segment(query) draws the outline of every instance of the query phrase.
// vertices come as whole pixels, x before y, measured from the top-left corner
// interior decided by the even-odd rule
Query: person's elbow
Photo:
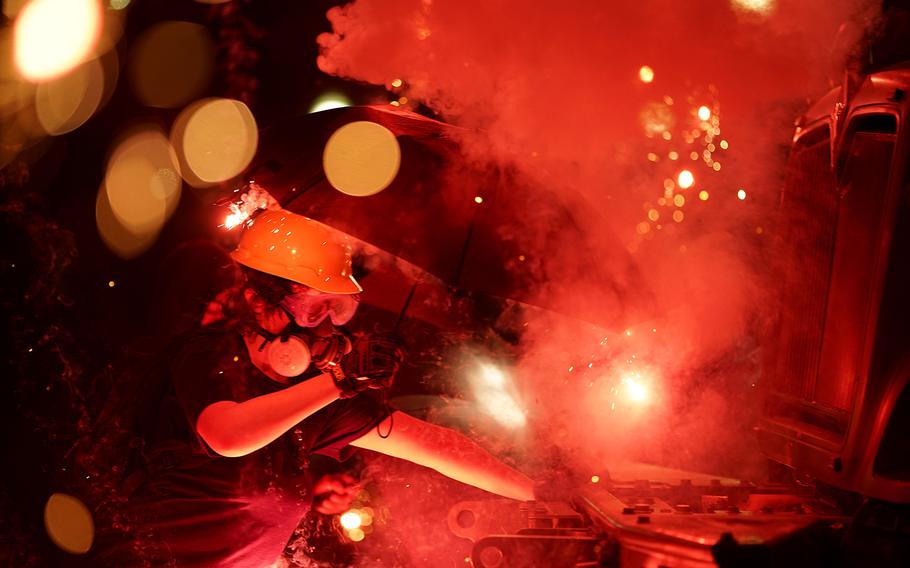
[[[201,412],[196,423],[196,431],[209,448],[219,455],[225,457],[241,457],[250,453],[249,444],[238,428],[231,412],[237,407],[237,403],[230,401],[220,401],[210,405]]]

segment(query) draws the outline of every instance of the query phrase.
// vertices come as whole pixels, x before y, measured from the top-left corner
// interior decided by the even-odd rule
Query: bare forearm
[[[453,430],[428,423],[400,412],[395,412],[390,436],[382,438],[374,430],[351,444],[356,446],[376,451],[434,469],[442,474],[459,481],[499,495],[520,500],[533,500],[533,483],[528,477],[503,463],[465,436]],[[391,425],[384,423],[379,428],[384,431]]]
[[[325,374],[276,392],[253,398],[241,403],[226,401],[217,402],[204,409],[197,421],[196,428],[201,437],[219,454],[229,457],[246,455],[263,447],[273,441],[299,422],[338,398],[338,391],[330,377]]]
[[[426,465],[451,478],[498,495],[524,501],[534,499],[532,480],[520,472],[500,461],[474,442],[457,432],[446,429],[444,436],[445,440],[435,460]]]

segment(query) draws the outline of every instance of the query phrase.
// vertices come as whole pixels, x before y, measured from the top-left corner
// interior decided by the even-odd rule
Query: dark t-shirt
[[[310,506],[312,495],[307,456],[316,453],[343,460],[350,443],[366,433],[388,415],[386,410],[378,401],[366,395],[339,400],[316,412],[269,445],[246,456],[231,459],[216,455],[195,432],[195,423],[202,410],[214,402],[225,400],[240,402],[285,388],[253,367],[240,334],[220,327],[207,330],[188,339],[175,355],[169,370],[173,387],[163,401],[157,430],[147,452],[148,479],[130,500],[129,510],[143,537],[107,556],[109,562],[122,562],[126,553],[153,565],[177,562],[177,566],[208,566],[255,567],[270,566],[278,558],[297,524]]]

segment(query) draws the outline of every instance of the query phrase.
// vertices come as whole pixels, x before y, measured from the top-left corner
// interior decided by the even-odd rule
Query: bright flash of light
[[[485,364],[481,366],[481,375],[485,383],[492,388],[503,389],[506,385],[506,378],[503,372],[498,368],[493,365]]]
[[[496,366],[488,363],[480,364],[477,371],[472,377],[474,393],[481,407],[495,420],[505,426],[512,428],[520,427],[526,425],[527,419],[524,411],[509,391],[511,384],[508,376],[503,370]]]
[[[677,177],[677,184],[680,188],[685,189],[691,187],[694,183],[694,176],[691,171],[687,170],[682,170]]]
[[[737,196],[739,200],[745,200],[747,195],[745,190],[743,189],[739,189],[737,193]]]
[[[639,70],[639,78],[642,82],[647,84],[653,82],[655,75],[653,68],[647,65],[643,65]]]
[[[339,108],[347,107],[352,104],[351,100],[343,93],[335,92],[328,92],[321,95],[314,100],[309,110],[309,113],[314,113]]]
[[[102,24],[101,6],[97,0],[32,0],[20,12],[15,23],[14,58],[16,66],[24,77],[32,81],[47,80],[66,73],[88,58],[101,36]]]
[[[774,4],[774,0],[732,0],[733,6],[740,9],[760,14],[768,14],[773,8]]]
[[[711,110],[707,106],[701,105],[697,110],[697,114],[699,119],[703,121],[708,121],[711,117]]]
[[[642,403],[648,400],[648,390],[642,382],[636,378],[628,376],[622,380],[627,398],[631,401],[638,403]]]
[[[340,524],[344,529],[349,530],[358,529],[362,524],[362,518],[358,511],[354,510],[350,510],[342,514],[339,519]]]

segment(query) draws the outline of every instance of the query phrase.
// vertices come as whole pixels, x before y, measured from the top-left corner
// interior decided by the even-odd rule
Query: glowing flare
[[[479,364],[478,371],[472,377],[474,394],[482,408],[494,419],[502,425],[512,428],[524,426],[527,420],[525,413],[513,396],[508,392],[511,385],[505,372],[496,366],[488,363]]]
[[[481,365],[481,377],[488,386],[498,389],[503,389],[506,385],[506,378],[503,372],[495,366],[489,364]]]
[[[362,523],[362,518],[358,511],[354,510],[346,512],[340,516],[339,521],[342,527],[349,531],[361,527]]]
[[[694,176],[691,171],[687,170],[682,170],[677,177],[677,183],[680,188],[686,189],[690,187],[694,184]]]
[[[729,144],[726,140],[721,140],[720,143],[720,148],[726,150],[727,148],[728,150]]]
[[[593,475],[591,478],[591,483],[593,483],[595,484],[600,482],[600,477],[596,475]]]
[[[475,203],[480,204],[484,203],[483,202],[483,198],[480,196],[476,196],[474,199]]]
[[[396,79],[392,80],[391,85],[392,87],[397,88],[401,87],[403,83],[401,79]]]
[[[639,403],[644,402],[648,399],[648,390],[641,382],[631,377],[625,377],[623,381],[627,398],[631,401]]]
[[[46,80],[62,75],[87,59],[95,47],[101,35],[102,21],[101,5],[95,0],[32,0],[20,12],[15,23],[14,58],[16,66],[24,77],[32,81]]]
[[[738,199],[743,200],[747,199],[746,198],[746,191],[742,188],[738,190],[737,195]]]
[[[654,71],[649,65],[643,65],[639,70],[639,78],[643,83],[648,84],[653,82],[655,75]]]
[[[742,10],[764,15],[770,12],[773,8],[774,4],[774,0],[732,0],[733,6]]]
[[[348,536],[352,542],[360,542],[365,538],[365,534],[363,530],[359,528],[356,528],[348,531]]]
[[[315,113],[327,110],[346,107],[350,106],[352,103],[348,97],[342,93],[334,92],[328,92],[321,95],[314,100],[309,110],[309,113]]]
[[[61,549],[71,554],[83,554],[89,551],[92,545],[94,537],[94,525],[91,513],[85,505],[77,498],[66,494],[56,493],[49,497],[44,510],[44,522],[47,533],[53,543]]]
[[[171,139],[180,159],[185,180],[193,186],[202,187],[228,180],[240,174],[252,160],[258,145],[258,128],[250,109],[241,101],[217,98],[199,101],[184,110],[176,121],[171,133]]]
[[[708,121],[711,117],[711,111],[708,106],[701,105],[697,110],[697,114],[699,119],[703,121]]]
[[[709,195],[708,191],[704,190],[701,190],[698,195],[699,199],[703,201],[707,201],[709,199]]]
[[[358,121],[346,124],[335,131],[326,143],[323,155],[323,167],[329,183],[340,192],[354,196],[368,196],[376,194],[390,185],[397,175],[401,159],[401,150],[395,135],[382,125],[368,121]]]

